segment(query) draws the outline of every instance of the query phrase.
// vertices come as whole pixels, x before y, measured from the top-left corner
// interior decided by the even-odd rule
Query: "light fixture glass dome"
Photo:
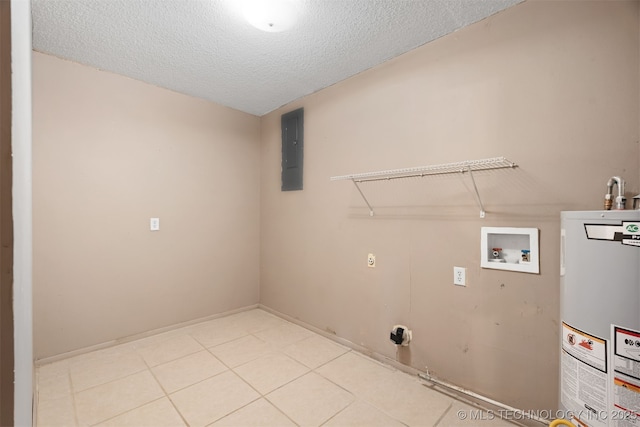
[[[245,0],[243,6],[243,14],[246,20],[253,26],[261,30],[269,32],[279,32],[287,30],[293,26],[297,17],[297,6],[293,0]]]

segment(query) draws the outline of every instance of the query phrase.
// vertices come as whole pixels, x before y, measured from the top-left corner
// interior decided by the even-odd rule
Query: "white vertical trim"
[[[33,422],[33,335],[32,280],[32,165],[31,161],[32,115],[31,61],[32,53],[31,14],[31,5],[29,0],[11,0],[11,31],[12,85],[12,131],[13,177],[14,265],[14,282],[13,289],[15,380],[14,393],[14,422],[16,426],[31,426]]]

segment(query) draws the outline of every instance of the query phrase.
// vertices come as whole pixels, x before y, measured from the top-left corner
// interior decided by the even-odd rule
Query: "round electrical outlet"
[[[368,267],[375,267],[375,255],[371,254],[368,254],[367,263]]]

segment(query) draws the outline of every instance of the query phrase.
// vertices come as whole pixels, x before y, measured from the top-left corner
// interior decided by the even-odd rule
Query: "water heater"
[[[620,210],[616,211],[581,211],[561,213],[560,350],[560,409],[564,416],[578,426],[598,427],[607,426],[640,426],[640,211]]]

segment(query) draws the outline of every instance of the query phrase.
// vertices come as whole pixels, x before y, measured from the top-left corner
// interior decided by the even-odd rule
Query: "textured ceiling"
[[[202,98],[259,116],[301,97],[319,90],[504,9],[523,0],[292,0],[297,7],[298,19],[289,30],[282,32],[265,32],[248,25],[239,9],[239,0],[32,0],[33,28],[33,46],[36,50],[143,81],[182,93]]]

